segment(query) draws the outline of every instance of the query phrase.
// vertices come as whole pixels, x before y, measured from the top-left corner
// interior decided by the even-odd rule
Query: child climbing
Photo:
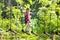
[[[26,29],[24,30],[21,31],[24,32],[30,35],[29,31],[30,25],[30,10],[31,9],[27,8],[25,14],[24,12],[25,18]]]

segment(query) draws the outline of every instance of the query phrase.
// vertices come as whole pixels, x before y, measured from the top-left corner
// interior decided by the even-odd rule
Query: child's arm
[[[26,13],[24,12],[23,11],[22,7],[21,6],[20,9],[21,13]]]
[[[26,12],[25,11],[24,13],[22,7],[20,7],[21,14],[22,12],[25,16]]]

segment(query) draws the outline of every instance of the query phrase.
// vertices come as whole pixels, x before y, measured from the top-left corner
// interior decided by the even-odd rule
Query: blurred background
[[[3,39],[8,40],[8,39],[11,40],[60,40],[60,0],[0,0],[0,40],[5,40]],[[22,33],[22,31],[21,30],[26,28],[26,26],[24,22],[25,22],[24,13],[22,13],[26,11],[26,8],[30,8],[31,14],[31,20],[30,20],[32,25],[30,29],[31,30],[37,33],[39,36],[37,36],[31,33],[31,35],[26,35],[28,34]],[[14,30],[17,34],[14,33],[10,31],[6,32],[8,30],[10,29]]]

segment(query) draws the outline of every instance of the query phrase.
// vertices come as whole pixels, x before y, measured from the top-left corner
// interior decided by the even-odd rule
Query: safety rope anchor
[[[8,32],[9,31],[14,33],[17,34],[17,32],[11,29],[10,29],[5,32]]]
[[[50,37],[52,36],[48,33],[46,32],[45,32],[43,32],[44,34]]]
[[[38,34],[32,31],[30,32],[32,33],[37,36],[38,36]]]

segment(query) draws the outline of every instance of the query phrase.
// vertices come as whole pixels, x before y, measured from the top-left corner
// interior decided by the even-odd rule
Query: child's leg
[[[26,29],[24,30],[29,31],[30,26],[30,22],[28,21],[26,25]]]

